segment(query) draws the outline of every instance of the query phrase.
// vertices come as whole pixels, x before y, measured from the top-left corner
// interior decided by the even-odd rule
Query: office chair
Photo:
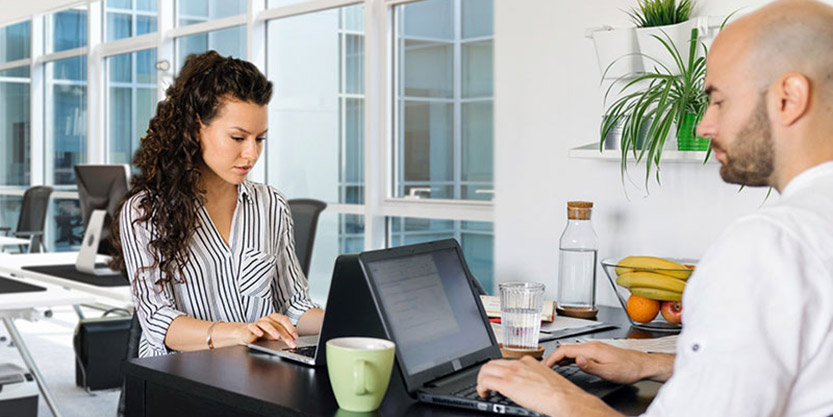
[[[27,189],[23,197],[20,214],[16,230],[12,235],[17,238],[28,238],[30,241],[28,251],[30,253],[36,253],[47,250],[43,242],[43,236],[49,201],[53,188],[48,186],[35,186]],[[9,227],[0,227],[0,232],[4,232],[7,237],[12,229]],[[25,251],[21,245],[20,252]]]
[[[308,276],[312,253],[317,227],[318,219],[321,212],[326,208],[327,204],[321,201],[312,199],[291,199],[287,201],[292,215],[294,226],[295,252],[305,276]]]
[[[138,314],[134,311],[130,325],[125,360],[134,359],[139,357],[139,347],[142,329],[138,319]],[[123,377],[122,389],[119,398],[117,412],[117,417],[125,417],[126,399],[125,395],[126,385],[126,378]],[[127,278],[126,272],[122,271],[122,277]]]

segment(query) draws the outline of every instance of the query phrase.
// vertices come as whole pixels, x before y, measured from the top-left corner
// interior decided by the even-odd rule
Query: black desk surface
[[[11,279],[0,277],[0,294],[6,294],[26,292],[33,292],[46,291],[46,288],[26,283]]]
[[[166,416],[207,415],[261,416],[353,416],[357,415],[384,416],[441,416],[495,415],[421,404],[404,395],[399,375],[393,374],[388,394],[377,412],[366,414],[349,413],[339,409],[331,390],[326,368],[312,368],[266,355],[250,353],[248,348],[240,346],[207,351],[192,352],[152,358],[134,359],[125,363],[124,369],[128,382],[128,415]],[[643,412],[655,395],[660,384],[651,382],[642,382],[612,395],[606,401],[621,412],[632,415]],[[605,322],[621,324],[620,328],[583,336],[598,338],[612,338],[631,337],[635,338],[658,337],[666,334],[632,330],[620,308],[601,307],[598,319]],[[554,347],[554,342],[548,342],[548,354]]]

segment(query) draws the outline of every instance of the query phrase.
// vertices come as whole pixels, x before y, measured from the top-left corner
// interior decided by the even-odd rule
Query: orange
[[[660,305],[659,301],[646,298],[634,295],[631,295],[628,300],[626,306],[626,311],[631,319],[639,323],[646,323],[652,321],[657,315],[660,309]]]

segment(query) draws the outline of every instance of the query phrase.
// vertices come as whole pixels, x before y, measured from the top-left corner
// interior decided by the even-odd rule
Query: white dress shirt
[[[160,276],[158,268],[136,274],[140,267],[153,265],[149,242],[157,233],[146,223],[132,223],[140,214],[139,202],[145,193],[138,193],[126,202],[120,216],[121,239],[127,272],[134,289],[134,302],[142,329],[139,357],[164,355],[171,352],[165,345],[164,340],[171,322],[182,314],[201,320],[233,322],[253,322],[259,318],[274,313],[286,314],[294,325],[306,310],[315,307],[308,297],[308,284],[295,254],[292,218],[285,198],[271,187],[246,181],[238,187],[238,197],[229,235],[229,246],[224,242],[203,206],[198,211],[199,224],[195,228],[190,248],[190,259],[183,271],[184,284],[166,283],[161,289],[155,284]]]
[[[807,170],[794,178],[784,190],[778,202],[734,223],[707,252],[690,279],[683,297],[683,330],[679,338],[673,376],[661,389],[645,415],[674,417],[691,416],[705,417],[718,416],[833,416],[833,162],[827,162]]]

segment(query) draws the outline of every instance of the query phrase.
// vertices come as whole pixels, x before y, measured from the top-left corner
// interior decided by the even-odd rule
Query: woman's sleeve
[[[278,265],[279,271],[278,284],[281,288],[281,309],[290,319],[294,326],[306,310],[317,307],[309,298],[307,279],[302,270],[295,251],[294,232],[293,220],[286,201],[281,195],[280,200],[280,219]]]
[[[160,277],[159,267],[147,270],[141,268],[150,266],[154,263],[149,243],[154,232],[147,222],[133,222],[139,216],[138,197],[134,196],[124,204],[120,217],[121,240],[127,275],[132,285],[134,302],[143,334],[153,351],[168,353],[172,352],[165,344],[165,337],[172,321],[176,318],[185,314],[177,309],[175,304],[172,285],[169,281],[160,288],[155,283]]]

